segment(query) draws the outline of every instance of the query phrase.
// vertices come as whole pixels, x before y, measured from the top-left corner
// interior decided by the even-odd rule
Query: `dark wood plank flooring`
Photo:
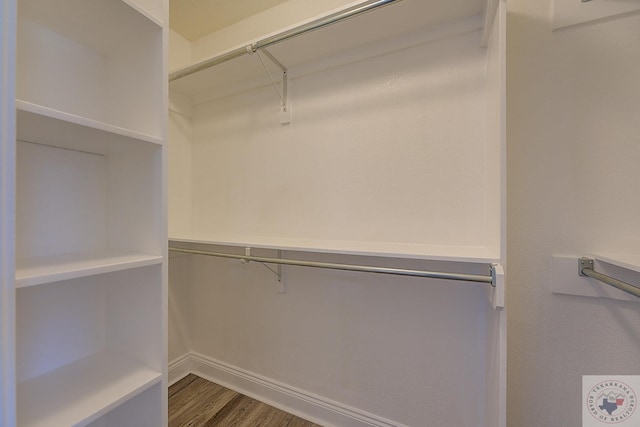
[[[195,375],[191,374],[169,387],[169,427],[212,427],[217,426],[232,427],[322,427],[318,425],[295,416],[201,378]]]

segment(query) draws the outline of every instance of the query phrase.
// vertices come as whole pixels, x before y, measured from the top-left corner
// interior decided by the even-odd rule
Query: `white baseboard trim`
[[[191,361],[191,354],[186,354],[182,356],[169,363],[168,370],[168,386],[172,385],[192,372]]]
[[[295,415],[326,427],[407,427],[407,426],[308,392],[234,366],[196,353],[191,353],[172,362],[169,367],[169,381],[171,385],[191,372],[201,377]]]

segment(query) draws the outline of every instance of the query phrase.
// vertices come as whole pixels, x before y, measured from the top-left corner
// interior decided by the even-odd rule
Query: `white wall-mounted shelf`
[[[432,246],[425,244],[418,244],[363,241],[350,241],[313,239],[304,239],[257,236],[209,235],[201,233],[172,233],[169,237],[169,242],[221,246],[249,247],[259,249],[267,249],[317,253],[329,253],[366,256],[447,261],[467,263],[483,263],[488,264],[500,261],[500,254],[496,252],[492,253],[486,248],[480,247],[460,247]]]
[[[608,253],[596,253],[593,257],[603,262],[625,269],[635,272],[640,273],[640,254]]]
[[[619,15],[636,12],[640,9],[640,5],[634,1],[621,0],[599,1],[583,1],[561,0],[554,0],[553,5],[553,27],[555,31],[564,28],[594,21],[607,19]]]
[[[582,254],[578,256],[553,256],[552,261],[552,291],[557,294],[592,297],[597,298],[608,298],[626,301],[640,302],[638,298],[592,278],[578,275],[578,260],[582,255],[594,259],[594,270],[622,281],[636,286],[640,285],[640,257],[636,254],[619,254],[613,253],[597,254]]]
[[[458,0],[443,2],[416,0],[402,0],[319,30],[312,31],[269,47],[269,51],[288,69],[289,79],[303,75],[414,45],[465,32],[482,29],[482,15],[485,11],[485,0]],[[171,82],[171,91],[187,96],[196,104],[220,97],[271,84],[256,55],[245,55],[219,65]],[[259,39],[249,40],[226,51],[213,53],[210,57],[204,58],[202,62],[238,49],[242,49],[256,42],[290,30],[294,28],[335,13],[338,9],[265,35]],[[193,64],[171,72],[177,74]],[[347,6],[357,5],[363,1],[356,1]]]
[[[161,381],[162,374],[141,364],[112,352],[101,352],[79,360],[18,385],[18,402],[26,402],[18,407],[18,421],[20,426],[29,427],[72,426],[84,426],[100,417]]]

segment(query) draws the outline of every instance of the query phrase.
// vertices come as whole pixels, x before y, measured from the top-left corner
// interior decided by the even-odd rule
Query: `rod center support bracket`
[[[284,266],[281,264],[277,264],[274,269],[265,262],[261,261],[256,261],[275,275],[277,280],[276,285],[276,291],[279,293],[285,293],[284,282]],[[251,247],[245,247],[245,256],[248,258],[241,258],[240,261],[243,264],[249,264],[252,260]],[[283,256],[283,251],[278,249],[277,254],[277,258],[282,260]]]
[[[247,51],[248,51],[256,55],[269,78],[273,87],[281,101],[281,124],[286,124],[290,123],[290,115],[288,87],[288,72],[286,67],[265,48],[260,48],[255,44],[247,46]],[[275,80],[263,58],[263,54],[281,71],[282,74],[280,86]]]

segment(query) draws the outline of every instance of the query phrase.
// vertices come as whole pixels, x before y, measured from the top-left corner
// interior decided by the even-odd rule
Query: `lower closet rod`
[[[397,275],[430,278],[465,281],[483,283],[488,283],[494,286],[492,275],[479,275],[459,273],[439,272],[371,266],[305,261],[295,260],[280,258],[259,257],[255,256],[224,253],[169,247],[169,251],[191,254],[235,259],[265,263],[331,269]]]

